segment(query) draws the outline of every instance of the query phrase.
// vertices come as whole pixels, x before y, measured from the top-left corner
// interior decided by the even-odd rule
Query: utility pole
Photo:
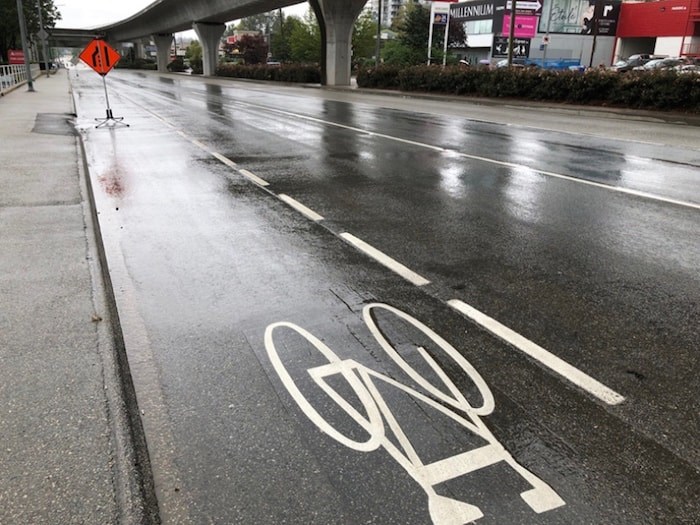
[[[594,56],[596,48],[598,32],[599,20],[599,0],[596,0],[594,8],[593,19],[592,21],[593,39],[589,64],[589,68],[593,67]]]
[[[375,66],[379,66],[381,62],[381,57],[380,59],[381,51],[381,38],[382,16],[382,0],[378,0],[377,25],[376,41],[375,60]]]
[[[45,68],[47,79],[50,73],[46,43],[46,37],[47,35],[44,29],[43,22],[43,18],[41,6],[41,0],[37,0],[37,5],[39,24],[39,31],[38,35],[41,41],[42,47],[42,51],[44,59]]]
[[[547,51],[549,46],[550,34],[550,29],[552,17],[552,14],[554,6],[554,1],[550,0],[549,4],[549,8],[547,24],[546,31],[544,47],[543,53],[542,66],[544,69],[546,66]]]
[[[17,0],[17,7],[20,29],[20,33],[25,64],[27,77],[28,89],[29,92],[34,92],[33,82],[29,60],[29,52],[27,42],[27,34],[26,23],[24,15],[22,0]]]
[[[513,60],[514,37],[515,29],[516,7],[517,0],[511,0],[510,19],[509,29],[508,52],[508,67],[512,66]]]

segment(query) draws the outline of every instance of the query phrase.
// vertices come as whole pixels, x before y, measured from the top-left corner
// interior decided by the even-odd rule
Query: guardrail
[[[0,96],[1,96],[10,91],[19,85],[27,82],[27,71],[25,65],[21,64],[22,65],[0,65]],[[32,78],[36,78],[40,69],[38,64],[33,64],[30,66]]]

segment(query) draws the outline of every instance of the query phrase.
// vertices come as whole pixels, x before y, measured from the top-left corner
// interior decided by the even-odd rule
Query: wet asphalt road
[[[474,117],[482,108],[342,93],[118,71],[107,77],[114,115],[124,115],[131,128],[92,130],[91,118],[104,115],[104,94],[99,76],[82,69],[73,80],[109,268],[154,470],[161,513],[167,523],[464,523],[695,523],[700,512],[699,429],[700,161],[698,128],[653,122],[605,121],[624,141],[594,134],[594,123],[564,115],[538,117],[525,109],[513,126]],[[503,325],[595,380],[609,394],[597,397],[555,366],[555,371],[507,343]],[[406,280],[345,241],[348,232],[414,271],[421,279]],[[501,323],[473,322],[447,303],[456,299]],[[678,132],[688,141],[672,148],[662,143]],[[289,206],[285,194],[317,214]]]

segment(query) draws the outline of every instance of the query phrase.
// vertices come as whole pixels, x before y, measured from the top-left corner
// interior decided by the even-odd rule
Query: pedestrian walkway
[[[78,139],[70,125],[73,111],[67,72],[61,71],[49,78],[41,77],[34,82],[35,93],[21,87],[0,99],[0,521],[3,525],[26,524],[98,524],[150,522],[149,505],[144,504],[142,474],[147,463],[134,443],[127,407],[128,389],[123,389],[119,377],[119,338],[113,335],[100,265]]]

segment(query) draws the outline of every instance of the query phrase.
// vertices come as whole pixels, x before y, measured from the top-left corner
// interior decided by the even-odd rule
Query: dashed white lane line
[[[247,170],[243,169],[239,169],[238,172],[245,177],[257,184],[264,187],[269,186],[269,183],[251,172]]]
[[[528,339],[460,300],[451,300],[447,303],[453,308],[478,324],[500,339],[508,343],[574,384],[609,405],[618,405],[626,399],[621,395]]]
[[[447,300],[447,304],[502,340],[539,362],[568,381],[609,405],[617,405],[625,401],[625,397],[533,342],[492,318],[460,300]],[[377,249],[349,233],[345,232],[339,235],[347,242],[418,287],[430,284],[428,280]],[[524,169],[550,176],[621,192],[699,209],[700,205],[667,199],[622,188],[617,188],[598,183],[577,179],[567,176],[533,169],[525,166],[452,151],[452,153],[473,159],[519,169]],[[236,163],[189,136],[181,130],[175,130],[179,135],[210,154],[245,177],[262,186],[269,186],[267,182],[245,169],[239,169]],[[316,222],[323,220],[322,216],[285,194],[278,194],[279,198],[308,218]],[[364,130],[307,117],[307,120],[322,122],[373,135],[442,151],[446,150],[432,146],[375,133]],[[174,126],[149,110],[158,119],[174,128]],[[278,110],[281,113],[294,114]]]
[[[292,198],[285,194],[279,194],[278,197],[283,201],[302,214],[311,220],[317,222],[323,220],[323,217],[314,211]]]
[[[217,152],[211,152],[212,155],[221,162],[226,165],[233,169],[238,169],[238,165],[233,161],[229,159],[223,155]]]
[[[349,233],[345,232],[339,236],[358,249],[393,271],[416,286],[420,287],[428,284],[431,282],[377,249]]]
[[[248,102],[237,102],[238,107],[250,107],[294,118],[348,130],[370,136],[445,153],[451,155],[509,168],[526,171],[535,174],[585,185],[641,198],[694,209],[700,209],[700,204],[661,196],[642,191],[587,180],[536,168],[521,164],[494,159],[447,149],[437,146],[381,133],[373,132],[369,130],[353,126],[346,125],[317,118],[256,104]],[[235,109],[237,107],[229,104],[224,106],[229,109]]]
[[[214,151],[205,144],[189,136],[188,134],[181,130],[176,130],[176,133],[197,147],[216,158],[218,160],[227,166],[233,169],[246,178],[258,185],[265,187],[269,186],[268,182],[249,171],[245,169],[239,168],[237,164],[223,155],[215,151]],[[299,206],[304,207],[300,203]]]

